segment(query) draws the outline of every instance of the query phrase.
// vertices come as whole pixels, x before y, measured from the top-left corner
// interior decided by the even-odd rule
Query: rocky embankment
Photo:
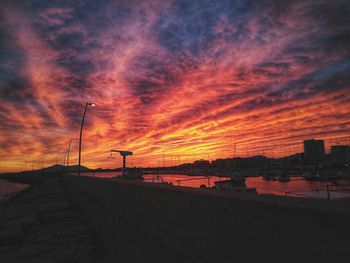
[[[34,184],[31,188],[23,192],[16,197],[1,204],[0,209],[0,262],[66,262],[99,262],[100,254],[91,236],[82,222],[81,217],[78,211],[66,197],[61,185],[59,178],[48,178],[38,183]]]

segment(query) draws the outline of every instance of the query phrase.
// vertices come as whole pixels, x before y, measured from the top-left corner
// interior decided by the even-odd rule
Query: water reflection
[[[300,176],[292,176],[289,182],[270,181],[265,180],[260,176],[256,177],[250,177],[246,178],[246,184],[247,188],[256,188],[257,194],[290,195],[297,192],[314,191],[320,190],[325,191],[327,187],[332,182],[324,181],[309,181],[305,180]],[[202,186],[209,187],[213,187],[215,181],[226,180],[230,178],[226,177],[221,177],[213,176],[209,177],[199,176],[191,176],[179,174],[148,174],[144,176],[144,182],[155,183],[167,183],[176,186],[181,186],[199,188]],[[96,173],[84,173],[84,175],[102,178],[110,178],[121,174],[114,172],[98,172]],[[342,184],[349,184],[349,181],[342,180],[337,183]]]
[[[248,187],[253,187],[257,189],[257,194],[265,194],[284,195],[290,193],[296,192],[309,191],[326,190],[326,185],[331,183],[330,182],[310,181],[305,180],[299,176],[295,177],[291,177],[289,182],[269,181],[265,180],[261,176],[255,177],[247,178],[246,183]]]
[[[166,174],[158,175],[154,174],[150,174],[148,175],[144,175],[144,181],[147,182],[168,183],[173,185],[180,186],[199,188],[202,186],[209,187],[213,187],[215,183],[213,182],[230,179],[227,177],[221,177],[213,176],[209,177],[199,176],[191,176],[176,174]]]

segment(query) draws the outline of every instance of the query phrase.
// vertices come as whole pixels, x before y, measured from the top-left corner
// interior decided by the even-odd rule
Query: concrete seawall
[[[166,186],[159,186],[140,183],[106,180],[86,177],[64,176],[63,182],[71,197],[81,208],[101,244],[110,260],[116,262],[232,262],[236,260],[247,262],[271,260],[282,262],[317,262],[349,262],[350,234],[350,216],[346,214],[320,211],[282,204],[278,205],[279,201],[270,202],[266,201],[262,202],[260,197],[235,194],[231,195],[216,193],[210,190],[188,189]]]

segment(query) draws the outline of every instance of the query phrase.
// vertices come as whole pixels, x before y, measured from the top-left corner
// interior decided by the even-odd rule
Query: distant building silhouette
[[[209,166],[210,164],[211,163],[207,160],[199,159],[201,160],[197,160],[193,162],[193,165],[196,166]]]
[[[270,161],[269,159],[261,155],[257,155],[259,156],[254,156],[247,158],[243,158],[239,157],[235,158],[217,159],[211,162],[214,167],[221,168],[230,168],[237,167],[235,168],[251,167],[249,168],[258,167],[262,167],[268,164]]]
[[[330,152],[332,160],[336,163],[342,164],[349,163],[350,163],[350,146],[344,145],[337,145],[335,146],[331,146],[331,152]]]
[[[324,141],[322,140],[316,140],[312,139],[310,140],[304,140],[304,156],[305,160],[314,161],[322,160],[325,156],[325,152]]]

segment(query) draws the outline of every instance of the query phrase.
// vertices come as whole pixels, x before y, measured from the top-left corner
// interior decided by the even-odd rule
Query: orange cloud
[[[264,154],[270,157],[280,157],[302,151],[302,140],[312,138],[326,139],[326,145],[346,142],[350,130],[349,47],[346,43],[345,20],[320,19],[317,12],[327,7],[339,9],[327,1],[320,1],[315,7],[307,1],[295,1],[291,4],[278,1],[272,6],[261,0],[259,4],[214,2],[204,6],[194,2],[184,6],[176,1],[139,1],[104,3],[66,3],[59,6],[44,1],[39,5],[1,4],[4,21],[0,33],[4,36],[0,46],[0,54],[3,58],[0,75],[0,125],[0,166],[12,171],[20,170],[34,160],[37,167],[62,162],[65,151],[71,138],[78,138],[82,112],[87,101],[95,102],[97,107],[88,109],[84,130],[83,151],[83,164],[93,168],[118,166],[121,160],[107,159],[110,149],[116,148],[135,151],[129,161],[138,166],[154,166],[173,159],[178,163],[200,158],[231,157],[235,143],[240,156]],[[77,139],[72,146],[71,164],[77,163]],[[282,16],[279,10],[285,10]]]

